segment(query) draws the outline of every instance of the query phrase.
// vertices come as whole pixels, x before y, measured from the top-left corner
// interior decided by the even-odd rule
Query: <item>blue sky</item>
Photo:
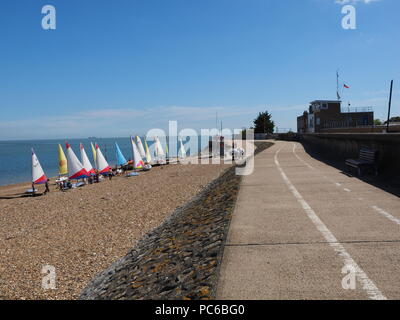
[[[394,114],[399,116],[400,81],[400,45],[398,40],[400,4],[399,0],[347,1],[357,8],[357,30],[344,30],[341,26],[341,5],[334,0],[106,0],[45,0],[1,0],[0,5],[0,35],[1,39],[0,62],[0,139],[100,137],[142,134],[152,127],[166,128],[168,120],[177,120],[180,128],[208,128],[215,125],[216,110],[227,128],[249,127],[258,112],[266,109],[271,112],[278,127],[296,129],[296,116],[301,114],[309,102],[315,99],[335,99],[336,82],[335,69],[339,68],[342,80],[352,87],[344,93],[343,102],[350,101],[353,107],[373,106],[377,118],[386,118],[389,81],[395,79]],[[57,29],[44,31],[41,27],[41,8],[47,4],[54,5],[57,11]]]

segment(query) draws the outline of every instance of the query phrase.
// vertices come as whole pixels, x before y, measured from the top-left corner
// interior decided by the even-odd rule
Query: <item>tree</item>
[[[375,119],[374,121],[374,125],[378,126],[381,125],[382,125],[382,123],[380,119]]]
[[[264,111],[266,112],[260,112],[257,118],[253,121],[254,125],[254,132],[257,133],[264,133],[271,134],[274,132],[274,128],[275,126],[274,121],[271,120],[272,115],[267,112],[269,111]]]
[[[390,118],[390,120],[388,121],[393,122],[400,122],[400,116],[398,116]],[[387,122],[387,121],[385,121],[384,123],[386,126]]]

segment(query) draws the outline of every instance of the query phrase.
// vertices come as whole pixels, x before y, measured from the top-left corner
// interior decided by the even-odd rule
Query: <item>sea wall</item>
[[[367,147],[379,151],[379,159],[381,172],[400,172],[400,134],[378,134],[374,133],[366,134],[340,133],[330,133],[326,134],[301,134],[301,141],[312,148],[312,150],[322,152],[328,156],[337,159],[358,158],[359,151],[361,147]]]
[[[234,165],[222,175],[212,182],[190,201],[182,207],[176,209],[164,223],[144,236],[131,251],[95,277],[82,292],[79,298],[85,300],[187,300],[214,299],[217,289],[219,270],[232,214],[234,210],[240,183],[241,176],[236,175]],[[273,145],[269,142],[255,142],[255,155]]]

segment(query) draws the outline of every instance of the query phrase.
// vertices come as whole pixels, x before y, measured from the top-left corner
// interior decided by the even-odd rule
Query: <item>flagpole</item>
[[[391,80],[390,93],[389,102],[388,113],[387,128],[386,132],[389,133],[389,126],[390,118],[391,106],[392,98],[393,84],[393,80]]]
[[[336,74],[337,78],[337,99],[340,100],[341,98],[339,92],[339,75],[338,71],[339,71],[338,69]]]

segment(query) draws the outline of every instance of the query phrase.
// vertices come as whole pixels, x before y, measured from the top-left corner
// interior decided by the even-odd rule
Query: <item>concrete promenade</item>
[[[243,178],[234,214],[231,223],[220,272],[220,278],[217,299],[400,299],[400,200],[396,196],[342,173],[337,169],[310,157],[298,142],[276,142],[274,146],[255,156],[255,172]],[[352,278],[356,288],[344,290],[343,285],[352,287]]]

